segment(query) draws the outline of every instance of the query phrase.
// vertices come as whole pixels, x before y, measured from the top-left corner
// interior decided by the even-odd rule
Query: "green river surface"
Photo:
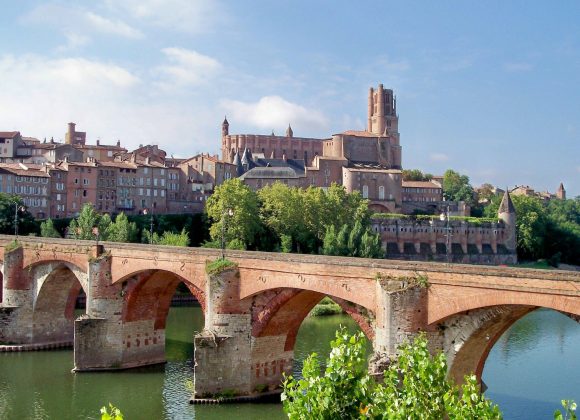
[[[202,329],[203,317],[199,307],[171,308],[167,325],[167,364],[116,372],[90,373],[71,373],[73,362],[73,350],[0,354],[0,419],[100,419],[99,408],[110,402],[121,408],[126,420],[141,419],[263,419],[273,420],[285,418],[281,404],[272,403],[195,406],[188,403],[192,388],[193,333]],[[484,380],[488,388],[487,395],[499,405],[506,419],[550,419],[563,398],[572,398],[580,403],[580,325],[561,314],[546,310],[538,310],[524,317],[510,328],[493,348],[484,370]],[[352,319],[345,315],[323,317],[310,317],[305,320],[300,330],[295,349],[295,373],[299,373],[301,363],[308,354],[315,351],[326,356],[336,328],[341,324],[353,331],[359,329]]]

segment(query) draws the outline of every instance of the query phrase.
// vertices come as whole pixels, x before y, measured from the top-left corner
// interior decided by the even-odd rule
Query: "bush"
[[[229,260],[221,258],[210,262],[209,260],[206,264],[206,273],[210,275],[216,275],[224,271],[235,268],[237,267],[237,263]]]
[[[465,385],[458,387],[447,380],[447,366],[444,354],[430,355],[425,336],[419,336],[414,342],[400,346],[398,358],[391,363],[384,375],[384,383],[376,384],[368,373],[364,337],[362,332],[351,336],[342,327],[336,334],[326,368],[322,376],[316,354],[309,356],[304,363],[302,381],[286,376],[282,398],[284,409],[290,419],[380,418],[385,419],[501,419],[500,410],[481,394],[474,374],[465,378]]]

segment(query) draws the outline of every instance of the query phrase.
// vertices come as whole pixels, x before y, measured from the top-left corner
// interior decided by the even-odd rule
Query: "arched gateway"
[[[7,342],[25,346],[71,338],[74,329],[74,367],[78,371],[130,368],[164,361],[165,322],[172,294],[179,283],[184,283],[203,306],[206,329],[195,337],[195,397],[202,397],[231,389],[241,396],[279,387],[282,374],[290,370],[296,334],[304,317],[322,297],[329,296],[343,307],[357,322],[372,342],[374,354],[370,370],[381,371],[382,362],[395,355],[398,345],[422,331],[426,332],[433,350],[442,349],[448,357],[451,377],[459,381],[464,374],[473,371],[480,375],[489,351],[501,333],[520,317],[539,307],[552,308],[580,320],[580,273],[466,265],[376,260],[289,254],[228,251],[228,258],[237,264],[233,268],[208,276],[205,262],[215,260],[220,254],[218,250],[107,243],[98,245],[92,242],[21,237],[18,247],[8,246],[13,237],[0,235],[0,265],[2,296],[0,307],[0,345]],[[87,296],[86,314],[73,321],[72,308],[76,295],[82,288]]]

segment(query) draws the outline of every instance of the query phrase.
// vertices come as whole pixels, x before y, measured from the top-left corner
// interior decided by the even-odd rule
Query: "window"
[[[87,179],[83,179],[83,185],[89,185],[89,180]]]
[[[78,184],[79,182],[78,183],[78,178],[75,178],[74,180],[74,184]]]
[[[362,191],[362,195],[364,199],[368,198],[368,187],[367,185],[363,185]]]
[[[384,200],[385,196],[385,191],[384,186],[379,186],[378,194],[379,196],[379,200]]]

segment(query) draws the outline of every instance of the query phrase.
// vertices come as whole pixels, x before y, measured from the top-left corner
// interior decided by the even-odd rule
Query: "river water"
[[[167,325],[167,365],[110,373],[71,373],[73,355],[71,350],[25,353],[0,354],[0,419],[100,419],[99,408],[110,401],[121,408],[127,420],[140,419],[264,419],[273,420],[286,418],[280,404],[243,404],[216,406],[194,406],[188,404],[192,386],[192,334],[202,329],[203,317],[199,308],[171,308]],[[506,332],[493,349],[484,370],[484,380],[488,387],[487,395],[500,405],[506,419],[530,419],[551,418],[561,398],[573,398],[580,403],[580,325],[562,315],[552,311],[538,310],[522,319]],[[309,353],[328,354],[329,344],[339,323],[354,331],[358,328],[347,315],[327,317],[307,318],[301,327],[295,348],[296,360],[295,372],[300,372],[300,364]]]

